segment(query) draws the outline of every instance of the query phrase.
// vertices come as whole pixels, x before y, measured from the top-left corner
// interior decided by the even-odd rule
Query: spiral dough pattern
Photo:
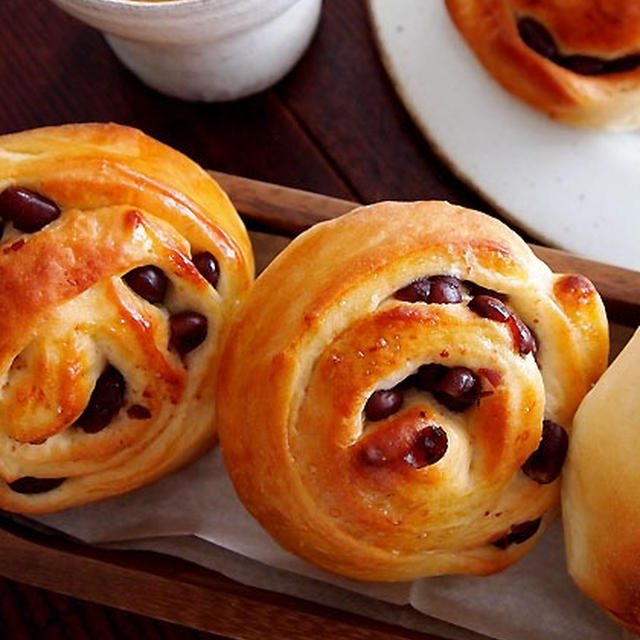
[[[297,238],[260,276],[234,327],[224,355],[218,401],[220,436],[226,463],[239,496],[250,511],[284,547],[331,571],[360,579],[398,580],[445,573],[489,574],[507,566],[528,550],[557,512],[559,474],[565,457],[572,416],[581,398],[605,368],[608,348],[607,325],[602,304],[591,282],[578,275],[554,275],[509,228],[486,215],[440,202],[385,203],[359,209],[337,220],[318,225]]]
[[[133,129],[110,124],[86,124],[44,128],[0,137],[0,508],[27,513],[51,511],[121,493],[146,483],[195,458],[215,442],[214,391],[221,349],[233,314],[252,283],[253,259],[245,229],[227,197],[204,171],[179,153]]]

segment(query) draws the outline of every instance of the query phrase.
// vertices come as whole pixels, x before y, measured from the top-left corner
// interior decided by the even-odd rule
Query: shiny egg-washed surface
[[[246,231],[227,197],[202,169],[177,152],[133,129],[111,124],[86,124],[44,128],[0,137],[0,217],[3,223],[0,253],[0,508],[27,513],[51,511],[121,493],[145,484],[203,453],[215,440],[213,396],[221,347],[232,316],[252,282],[253,259]]]
[[[224,355],[218,401],[220,438],[227,466],[241,501],[284,547],[331,571],[360,579],[401,580],[442,573],[486,574],[505,568],[529,549],[557,513],[559,468],[549,471],[560,447],[578,403],[606,366],[608,346],[607,324],[602,304],[590,281],[578,275],[554,275],[510,229],[486,215],[440,202],[383,203],[359,209],[335,221],[319,224],[298,238],[260,275],[235,325]]]

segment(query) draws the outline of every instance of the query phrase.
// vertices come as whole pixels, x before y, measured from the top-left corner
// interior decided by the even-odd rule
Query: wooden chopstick
[[[227,193],[238,210],[247,222],[265,230],[291,236],[297,235],[309,227],[319,222],[337,217],[356,207],[359,203],[210,170],[214,178]],[[615,266],[581,257],[559,249],[530,244],[533,251],[557,273],[581,273],[593,282],[603,299],[610,319],[632,327],[640,325],[640,272]]]

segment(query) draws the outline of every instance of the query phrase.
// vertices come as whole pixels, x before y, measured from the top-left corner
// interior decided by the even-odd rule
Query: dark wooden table
[[[319,30],[302,60],[282,82],[262,94],[228,104],[193,104],[165,97],[145,87],[116,60],[99,33],[67,16],[46,0],[1,0],[0,5],[0,134],[45,125],[84,121],[112,121],[132,125],[186,153],[207,168],[362,202],[384,199],[444,199],[489,211],[489,205],[453,176],[422,137],[398,99],[380,61],[363,0],[325,0]],[[50,543],[57,569],[48,571],[28,563],[36,551],[46,564],[48,544],[19,529],[0,527],[0,576],[0,609],[0,637],[6,640],[99,638],[103,640],[137,638],[211,638],[209,634],[102,605],[123,605],[127,597],[97,598],[85,576],[99,566],[114,582],[114,588],[130,592],[131,610],[162,618],[171,596],[169,582],[180,578],[187,598],[204,599],[210,593],[212,611],[195,611],[176,603],[176,621],[234,636],[234,625],[204,626],[204,616],[250,617],[257,602],[289,630],[285,637],[322,637],[322,618],[334,620],[334,638],[417,638],[413,633],[399,634],[383,625],[370,625],[352,616],[332,613],[301,604],[305,619],[286,618],[290,601],[267,594],[253,595],[223,578],[207,577],[183,563],[153,564],[153,558],[138,558],[132,566],[126,555],[113,557],[89,550],[79,555],[63,541]],[[157,586],[153,594],[140,594],[142,574],[146,570],[157,573]],[[60,558],[68,558],[68,568],[60,573]],[[56,590],[84,598],[88,601],[55,594]],[[246,637],[265,637],[254,627]]]
[[[366,3],[360,0],[325,0],[318,32],[305,56],[293,71],[273,89],[248,99],[226,104],[194,104],[171,99],[145,87],[116,60],[99,33],[69,17],[45,0],[3,0],[0,4],[0,131],[4,133],[37,126],[74,121],[114,121],[135,126],[184,152],[208,168],[366,202],[387,198],[448,198],[462,204],[485,205],[466,188],[437,159],[410,120],[380,62],[368,19]]]

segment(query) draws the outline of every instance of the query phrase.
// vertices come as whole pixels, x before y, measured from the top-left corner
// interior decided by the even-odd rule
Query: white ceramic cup
[[[283,77],[294,65],[307,47],[316,28],[320,14],[321,0],[166,0],[162,1],[128,0],[51,0],[70,14],[103,32],[107,41],[119,59],[146,84],[163,93],[186,100],[207,101],[226,101],[246,96],[267,88]]]

